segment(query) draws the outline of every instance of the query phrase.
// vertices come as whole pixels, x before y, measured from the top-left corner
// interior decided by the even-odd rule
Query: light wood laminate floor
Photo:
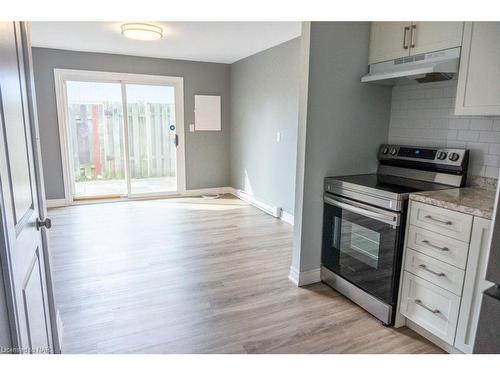
[[[407,328],[395,329],[383,327],[379,321],[327,286],[319,283],[303,288],[296,287],[288,279],[292,245],[292,227],[231,196],[216,200],[189,198],[95,204],[53,209],[49,211],[53,222],[50,237],[57,300],[64,326],[63,352],[68,353],[399,353],[438,353],[440,349]]]

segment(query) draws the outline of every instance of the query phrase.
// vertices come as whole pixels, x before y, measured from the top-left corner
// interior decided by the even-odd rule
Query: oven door
[[[399,283],[400,268],[402,248],[401,217],[400,213],[393,212],[332,195],[326,194],[324,198],[324,213],[322,255],[322,262],[323,266],[377,298],[389,304],[395,304],[397,297],[397,290]]]

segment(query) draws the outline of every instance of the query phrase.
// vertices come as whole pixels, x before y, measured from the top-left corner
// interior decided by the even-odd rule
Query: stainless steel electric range
[[[469,153],[466,149],[449,149],[393,145],[380,145],[378,153],[378,169],[376,174],[330,177],[325,178],[321,280],[329,285],[365,309],[387,325],[394,324],[402,258],[406,213],[409,194],[413,192],[447,189],[465,186]]]

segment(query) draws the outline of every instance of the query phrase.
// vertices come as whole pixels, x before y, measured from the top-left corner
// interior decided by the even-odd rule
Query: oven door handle
[[[393,227],[397,227],[399,224],[399,214],[392,214],[388,213],[386,214],[370,210],[367,208],[362,207],[348,203],[342,202],[329,197],[324,196],[324,202],[331,205],[344,209],[348,211],[356,213],[393,226]]]

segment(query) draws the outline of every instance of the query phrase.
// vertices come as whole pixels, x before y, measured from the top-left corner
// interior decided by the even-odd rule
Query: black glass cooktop
[[[360,175],[327,177],[325,181],[331,183],[340,182],[348,184],[397,194],[406,194],[414,192],[450,189],[455,187],[452,186],[405,178],[387,175],[377,174],[364,174]]]

